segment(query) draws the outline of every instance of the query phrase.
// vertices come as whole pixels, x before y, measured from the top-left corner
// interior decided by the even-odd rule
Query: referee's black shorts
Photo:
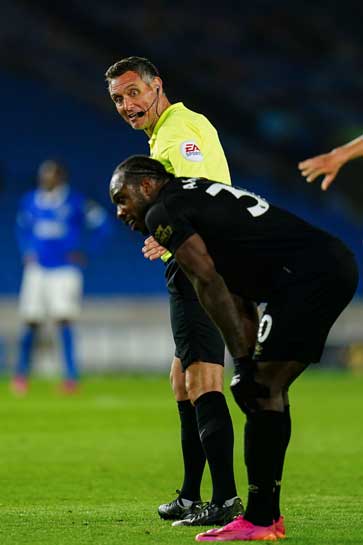
[[[352,298],[356,290],[358,281],[358,271],[355,257],[338,239],[333,239],[318,253],[306,254],[297,279],[289,283],[282,283],[281,288],[268,300],[260,321],[257,343],[255,349],[254,359],[258,361],[299,361],[305,363],[319,363],[328,334],[333,324]]]
[[[174,263],[172,268],[173,272],[169,277],[167,282],[169,294],[171,325],[176,349],[175,354],[181,361],[184,371],[191,363],[199,361],[224,365],[225,348],[223,339],[219,331],[200,304],[193,287],[188,279],[180,268]],[[170,269],[170,263],[167,268]]]

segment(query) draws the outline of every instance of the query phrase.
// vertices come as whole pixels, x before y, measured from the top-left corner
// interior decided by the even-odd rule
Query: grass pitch
[[[23,399],[13,398],[4,382],[0,386],[1,437],[0,448],[0,545],[139,545],[150,544],[181,545],[192,544],[199,528],[172,528],[169,522],[159,520],[155,509],[161,503],[173,499],[175,489],[181,485],[181,462],[179,446],[178,418],[167,380],[163,377],[120,376],[106,379],[92,378],[84,380],[82,392],[77,396],[65,398],[56,394],[56,384],[35,381],[29,394]],[[293,434],[288,454],[282,500],[290,545],[357,545],[363,543],[363,463],[362,402],[363,378],[337,373],[310,371],[299,379],[291,391],[293,426]],[[239,493],[245,500],[246,486],[242,455],[243,419],[228,395],[235,425],[235,448],[236,470]],[[210,499],[210,480],[207,474],[203,486],[203,498]]]

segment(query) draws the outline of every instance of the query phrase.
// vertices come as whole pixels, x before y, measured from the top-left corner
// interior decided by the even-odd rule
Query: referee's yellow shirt
[[[167,171],[172,173],[177,177],[202,177],[232,185],[227,161],[216,130],[206,117],[185,107],[183,103],[179,102],[168,107],[161,115],[149,140],[150,152],[151,157],[162,163]],[[172,255],[168,251],[161,258],[165,263]]]
[[[203,177],[231,185],[230,174],[226,158],[216,130],[206,117],[201,114],[192,111],[179,102],[168,107],[161,115],[155,127],[149,142],[151,157],[161,162],[167,171],[172,173],[177,177]]]

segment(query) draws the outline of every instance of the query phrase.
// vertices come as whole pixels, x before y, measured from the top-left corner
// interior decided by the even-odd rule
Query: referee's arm
[[[185,134],[182,138],[179,134],[175,139],[171,139],[167,148],[166,149],[168,160],[168,164],[172,166],[172,171],[175,177],[207,177],[207,173],[205,165],[205,159],[195,162],[187,159],[183,156],[182,149],[182,142],[187,138]],[[162,246],[151,236],[145,240],[142,250],[144,257],[152,261],[161,258],[165,263],[171,256],[170,252]],[[194,134],[191,134],[195,141],[199,143]],[[167,164],[164,164],[168,171]],[[192,137],[189,133],[189,139]]]

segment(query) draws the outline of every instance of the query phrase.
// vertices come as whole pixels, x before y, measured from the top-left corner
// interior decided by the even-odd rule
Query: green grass
[[[173,498],[175,488],[180,487],[181,473],[177,415],[166,377],[121,376],[106,379],[90,378],[84,381],[82,394],[64,399],[56,394],[55,384],[35,381],[27,398],[13,398],[4,382],[0,386],[1,437],[0,446],[0,545],[12,545],[141,545],[145,544],[172,545],[192,544],[198,529],[171,528],[170,523],[160,520],[155,512],[158,504]],[[285,515],[290,545],[355,545],[363,543],[363,463],[362,400],[363,378],[344,374],[313,371],[300,378],[292,390],[293,435],[288,454],[283,491],[283,511]],[[239,493],[245,499],[246,487],[242,457],[243,418],[230,401],[235,426],[236,446],[236,471]],[[203,484],[204,500],[210,496],[210,482],[207,475]]]

